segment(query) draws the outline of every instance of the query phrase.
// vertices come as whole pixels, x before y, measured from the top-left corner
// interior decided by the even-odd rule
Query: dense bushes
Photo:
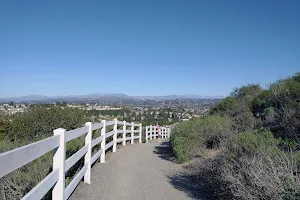
[[[178,159],[179,162],[184,162],[190,159],[203,153],[203,150],[209,148],[218,148],[229,138],[231,133],[229,121],[225,118],[217,116],[208,116],[206,117],[193,119],[189,121],[184,122],[178,125],[172,130],[171,141],[173,152]]]
[[[235,136],[230,144],[226,157],[222,164],[222,175],[229,184],[229,188],[231,189],[231,193],[237,198],[242,199],[294,199],[299,198],[300,191],[299,182],[299,177],[293,173],[297,170],[293,164],[293,158],[288,154],[287,154],[278,147],[280,140],[274,138],[272,132],[259,132],[255,133],[242,133]]]
[[[261,119],[265,127],[269,128],[277,137],[290,138],[299,142],[300,138],[300,75],[299,73],[294,76],[290,78],[278,81],[270,86],[268,90],[263,91],[260,95],[255,98],[252,104],[253,113],[259,118]]]
[[[39,107],[28,110],[29,111],[22,115],[18,115],[13,118],[10,130],[7,136],[9,140],[14,141],[29,141],[29,142],[38,140],[42,138],[48,137],[53,135],[53,130],[60,127],[70,130],[82,126],[86,122],[85,113],[83,110],[71,108],[63,107],[56,107],[46,108]]]
[[[221,199],[300,199],[300,180],[298,175],[300,163],[300,151],[299,147],[300,133],[300,75],[299,73],[292,77],[282,80],[270,85],[268,89],[264,90],[257,84],[250,84],[234,90],[231,95],[212,107],[209,116],[181,123],[173,130],[171,143],[174,154],[181,163],[190,159],[200,157],[193,165],[192,169],[199,175],[198,181],[210,188],[214,188],[213,192]],[[203,153],[212,148],[216,152],[214,156],[207,156]],[[213,141],[212,145],[208,145]]]
[[[254,129],[256,127],[259,125],[259,121],[253,116],[252,109],[252,103],[253,99],[259,95],[262,90],[259,85],[254,84],[250,84],[236,89],[232,92],[230,97],[225,98],[223,101],[219,102],[211,108],[210,114],[215,115],[226,116],[230,119],[233,131],[238,132],[242,132]]]
[[[7,135],[10,128],[11,123],[8,117],[4,116],[2,117],[0,117],[0,141],[4,140],[4,139]]]
[[[19,116],[16,116],[8,123],[3,120],[3,124],[5,122],[5,130],[2,130],[2,139],[0,142],[0,152],[4,152],[33,142],[53,135],[53,130],[60,127],[69,130],[83,126],[86,120],[84,111],[77,109],[54,107],[49,108],[35,108]],[[42,179],[46,177],[52,169],[52,163],[53,153],[50,152],[20,168],[0,179],[0,190],[1,198],[9,200],[10,199],[19,199],[42,180]],[[67,143],[67,156],[72,154],[84,145],[84,138],[78,138]],[[78,165],[70,169],[66,175],[68,181],[78,169],[78,167],[81,163],[78,162]],[[51,191],[50,193],[47,195],[51,195]]]
[[[230,113],[231,112],[235,110],[239,107],[239,101],[236,99],[232,97],[226,97],[225,99],[221,101],[216,103],[211,109],[210,112],[212,114],[216,114],[216,113],[223,116]]]

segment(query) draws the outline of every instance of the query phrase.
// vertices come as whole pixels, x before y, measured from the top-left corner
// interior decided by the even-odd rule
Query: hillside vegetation
[[[0,153],[10,150],[53,136],[53,130],[60,127],[69,130],[75,129],[84,126],[85,122],[90,121],[94,123],[99,122],[103,119],[110,120],[117,118],[122,121],[125,120],[129,122],[133,121],[137,122],[142,122],[144,127],[149,124],[167,124],[177,122],[181,117],[179,112],[175,112],[167,109],[161,109],[159,113],[154,110],[149,110],[142,115],[133,109],[125,108],[118,110],[102,110],[98,111],[67,107],[67,103],[60,103],[55,105],[46,104],[38,105],[31,105],[29,109],[22,114],[10,115],[0,115]],[[0,199],[10,200],[15,199],[20,199],[49,174],[52,170],[52,163],[53,153],[52,151],[1,178],[0,179]],[[72,155],[84,146],[85,137],[82,136],[71,141],[67,142],[66,154],[67,158]],[[80,159],[66,174],[66,185],[70,182],[74,176],[83,166],[83,159]],[[93,131],[93,138],[100,137],[100,130]],[[93,154],[99,150],[100,145],[96,145],[93,149]],[[51,191],[43,198],[51,200]],[[106,128],[108,133],[112,129],[112,125]],[[143,142],[144,138],[145,131],[143,134]],[[107,142],[110,142],[108,138]]]
[[[231,95],[212,107],[208,116],[194,119],[179,124],[173,130],[171,138],[171,144],[173,152],[179,162],[193,161],[190,168],[200,185],[211,191],[215,198],[224,199],[300,199],[300,179],[299,175],[300,153],[299,143],[300,137],[300,72],[293,76],[273,83],[267,89],[263,89],[257,84],[250,84],[234,90]]]
[[[74,129],[82,126],[87,121],[85,112],[78,109],[66,108],[62,109],[59,107],[46,108],[38,107],[30,110],[22,115],[17,115],[10,118],[5,117],[0,119],[0,153],[52,136],[53,136],[53,130],[57,128],[62,127],[68,130]],[[15,171],[1,178],[0,179],[0,199],[4,199],[8,200],[13,199],[20,199],[52,171],[52,165],[53,151],[46,154]],[[71,155],[84,146],[84,138],[78,138],[67,143],[67,157]],[[66,175],[68,184],[69,181],[77,171],[82,164],[82,159],[75,166],[70,169]],[[44,197],[49,199],[51,196],[51,192]]]

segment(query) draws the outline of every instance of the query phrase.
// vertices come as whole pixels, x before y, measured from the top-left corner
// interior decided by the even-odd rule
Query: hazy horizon
[[[206,97],[224,97],[226,96],[218,95],[210,96],[206,95],[192,94],[175,94],[157,95],[135,95],[120,93],[92,93],[90,94],[77,94],[59,95],[53,95],[49,96],[41,94],[30,94],[26,95],[16,96],[0,97],[0,99],[4,99],[17,98],[23,97],[38,96],[50,98],[65,97],[78,97],[92,95],[125,95],[131,97],[159,97],[176,96],[189,96]]]

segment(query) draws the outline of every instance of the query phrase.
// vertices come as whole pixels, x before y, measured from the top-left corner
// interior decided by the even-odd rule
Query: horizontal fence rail
[[[58,136],[54,136],[49,138],[18,148],[1,154],[0,155],[0,177],[1,177],[23,166],[41,156],[47,153],[55,148],[59,146],[59,138]]]
[[[165,139],[166,138],[170,138],[171,132],[171,128],[168,126],[156,126],[150,125],[145,127],[146,131],[145,139],[147,144],[149,140],[151,140],[159,138]]]
[[[53,170],[40,182],[22,198],[23,200],[36,199],[41,199],[52,187],[52,200],[67,200],[83,178],[84,179],[84,183],[91,184],[91,167],[98,159],[101,163],[105,163],[105,154],[108,149],[112,148],[112,152],[116,152],[117,143],[121,143],[125,147],[127,140],[132,144],[138,139],[140,144],[142,141],[142,124],[131,123],[115,119],[112,121],[103,120],[99,123],[92,124],[91,122],[87,122],[85,126],[72,130],[67,131],[61,128],[53,130],[54,136],[50,137],[28,145],[0,154],[0,178],[38,158],[51,151],[54,151],[53,162]],[[147,144],[149,140],[152,140],[158,138],[169,138],[171,133],[171,128],[167,126],[154,126],[150,125],[145,127],[145,140]],[[85,136],[85,145],[75,153],[66,159],[66,143],[81,136]],[[84,157],[84,165],[74,177],[66,188],[66,184],[65,173],[78,162],[78,161]],[[100,130],[101,135],[93,140],[93,131]],[[100,149],[92,156],[92,148],[97,145],[100,145]]]
[[[45,139],[4,153],[0,154],[0,178],[38,158],[51,151],[54,151],[53,162],[53,170],[39,183],[22,198],[23,200],[36,199],[41,199],[52,187],[52,200],[63,200],[68,199],[79,183],[83,178],[85,183],[90,184],[91,182],[91,166],[98,160],[104,164],[106,151],[110,148],[112,148],[112,152],[116,152],[117,143],[121,143],[125,146],[127,140],[132,144],[138,139],[140,144],[142,141],[142,124],[131,123],[115,119],[112,121],[103,120],[99,123],[92,124],[91,122],[87,122],[85,126],[72,130],[67,131],[64,129],[60,128],[53,131],[54,136]],[[82,136],[85,136],[85,145],[66,160],[66,146],[67,142]],[[65,173],[78,162],[78,161],[84,157],[84,165],[71,181],[66,188]],[[102,136],[93,139],[93,131],[97,130],[100,130]],[[100,149],[92,156],[92,148],[100,144]]]

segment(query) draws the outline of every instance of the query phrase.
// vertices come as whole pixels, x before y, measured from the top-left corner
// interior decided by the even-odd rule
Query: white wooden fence
[[[54,136],[13,150],[0,154],[0,178],[34,160],[52,150],[54,150],[53,163],[53,171],[49,174],[29,192],[22,199],[31,200],[41,199],[53,186],[52,197],[53,200],[64,200],[69,198],[69,197],[83,177],[85,183],[91,184],[91,167],[98,159],[101,163],[105,163],[105,154],[106,150],[112,147],[112,151],[116,152],[117,143],[121,143],[125,146],[127,140],[132,144],[138,139],[140,144],[142,141],[142,124],[129,123],[125,121],[119,121],[115,118],[114,121],[101,121],[101,123],[92,124],[91,122],[87,122],[83,127],[68,131],[61,128],[54,130]],[[66,158],[66,143],[85,134],[85,146],[83,147],[67,159]],[[65,173],[78,161],[84,156],[84,165],[68,185],[69,186],[65,187]],[[101,136],[93,140],[92,139],[93,130],[101,129]],[[92,156],[92,148],[99,143],[101,147],[99,151]],[[105,131],[107,126],[113,126],[113,130],[109,132]],[[118,125],[122,125],[122,129],[118,130]],[[108,139],[109,143],[106,142]]]
[[[167,138],[169,138],[171,133],[171,128],[166,126],[165,127],[155,126],[149,125],[151,126],[146,126],[146,133],[145,140],[146,138],[146,142],[147,144],[149,140],[155,139],[159,137],[160,135],[162,139]]]

